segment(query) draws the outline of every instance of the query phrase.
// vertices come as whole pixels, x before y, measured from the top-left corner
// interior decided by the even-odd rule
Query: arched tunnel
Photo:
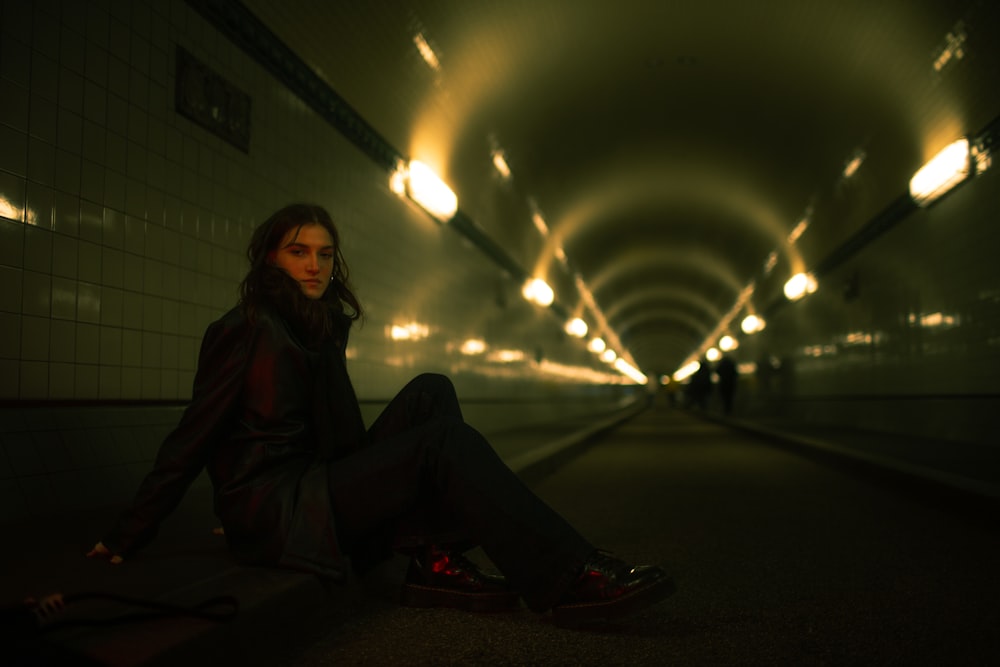
[[[1000,404],[1000,275],[997,264],[998,171],[993,163],[1000,130],[1000,4],[987,0],[704,1],[434,0],[346,3],[311,0],[0,0],[0,336],[0,495],[7,535],[34,535],[41,517],[83,542],[127,502],[190,400],[205,328],[236,305],[253,230],[286,203],[310,201],[330,211],[364,318],[353,327],[345,359],[366,422],[412,377],[428,371],[452,378],[467,421],[489,438],[502,459],[567,517],[632,557],[675,563],[678,596],[636,626],[606,628],[568,648],[526,620],[408,616],[390,606],[364,606],[367,631],[335,614],[334,633],[292,659],[270,643],[239,654],[248,663],[393,662],[397,664],[829,664],[842,663],[984,664],[1000,654],[986,627],[995,622],[995,511],[1000,492],[1000,439],[992,417]],[[90,563],[66,568],[66,581],[33,574],[54,556],[33,549],[9,563],[6,597],[24,597],[30,585],[74,586],[80,577],[119,587]],[[105,659],[121,640],[113,633],[94,645],[75,637],[54,642]],[[190,492],[202,502],[209,481],[200,476]],[[180,643],[156,654],[168,665]],[[161,570],[156,581],[186,584]]]

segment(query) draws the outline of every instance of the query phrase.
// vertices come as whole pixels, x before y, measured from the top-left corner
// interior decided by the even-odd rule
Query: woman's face
[[[277,249],[271,252],[270,258],[272,264],[280,268],[297,281],[305,296],[312,299],[318,299],[322,297],[330,283],[333,270],[335,249],[331,235],[322,225],[313,223],[290,229],[281,241]]]

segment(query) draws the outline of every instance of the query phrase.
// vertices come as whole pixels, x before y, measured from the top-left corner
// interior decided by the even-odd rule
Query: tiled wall
[[[918,209],[822,281],[817,293],[783,307],[764,332],[749,339],[739,354],[765,368],[771,360],[777,368],[749,379],[742,388],[741,406],[744,416],[776,418],[802,423],[864,429],[922,437],[998,445],[994,415],[999,407],[997,373],[1000,366],[1000,277],[996,257],[1000,236],[996,223],[1000,215],[1000,172],[993,166],[927,209]]]
[[[410,204],[388,192],[388,176],[182,2],[30,2],[3,0],[0,94],[0,203],[2,207],[0,269],[6,288],[0,298],[0,399],[185,399],[189,394],[198,342],[206,324],[233,304],[250,230],[273,210],[296,199],[323,203],[339,222],[351,273],[370,318],[354,335],[350,354],[359,396],[374,400],[388,398],[411,374],[425,369],[450,373],[471,398],[562,395],[569,384],[531,363],[499,365],[458,353],[465,338],[487,338],[494,349],[513,349],[560,364],[551,368],[596,366],[588,353],[566,340],[553,317],[516,299],[516,287],[483,255]],[[179,44],[252,98],[252,137],[248,155],[210,134],[174,112],[175,48]],[[390,327],[414,322],[427,326],[429,336],[419,341],[393,341],[386,335]]]
[[[607,372],[577,341],[568,341],[553,316],[523,302],[515,285],[481,252],[388,189],[388,175],[180,0],[54,0],[48,1],[0,0],[0,311],[0,401],[165,401],[184,402],[190,395],[199,342],[206,325],[235,304],[237,285],[245,270],[245,250],[252,229],[275,209],[295,200],[325,205],[339,224],[352,278],[369,317],[353,334],[348,354],[352,376],[368,420],[414,374],[428,370],[450,374],[467,402],[466,418],[485,431],[613,409],[634,390],[590,384],[567,378],[566,370]],[[87,481],[73,471],[104,469],[116,490],[133,486],[151,454],[144,445],[139,461],[122,442],[39,444],[17,423],[0,429],[0,495],[10,507],[32,507],[53,488],[82,488]],[[174,112],[175,49],[179,45],[252,98],[251,142],[246,154]],[[525,360],[507,364],[459,352],[466,338],[486,339],[492,350],[522,351]],[[426,327],[426,338],[408,341],[391,340],[391,326],[411,323]]]

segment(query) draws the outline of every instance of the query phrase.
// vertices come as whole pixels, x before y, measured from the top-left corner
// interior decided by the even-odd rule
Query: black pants
[[[383,541],[399,549],[431,544],[448,547],[478,545],[520,593],[530,608],[541,611],[552,606],[571,584],[594,547],[576,532],[566,521],[532,493],[504,463],[481,434],[464,422],[452,382],[443,375],[423,374],[411,381],[388,405],[369,430],[369,445],[330,466],[330,487],[338,528],[344,532],[347,552],[357,545]]]

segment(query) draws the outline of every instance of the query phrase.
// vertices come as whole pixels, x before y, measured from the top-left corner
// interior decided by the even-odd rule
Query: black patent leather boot
[[[663,569],[655,566],[642,566],[634,567],[601,551],[597,551],[588,560],[575,583],[552,609],[553,622],[558,625],[570,627],[619,619],[647,608],[671,595],[675,590],[675,585]]]
[[[503,576],[484,572],[462,554],[430,548],[424,554],[412,557],[401,593],[401,604],[410,607],[447,607],[478,612],[514,611],[521,608],[518,594],[510,588]]]

